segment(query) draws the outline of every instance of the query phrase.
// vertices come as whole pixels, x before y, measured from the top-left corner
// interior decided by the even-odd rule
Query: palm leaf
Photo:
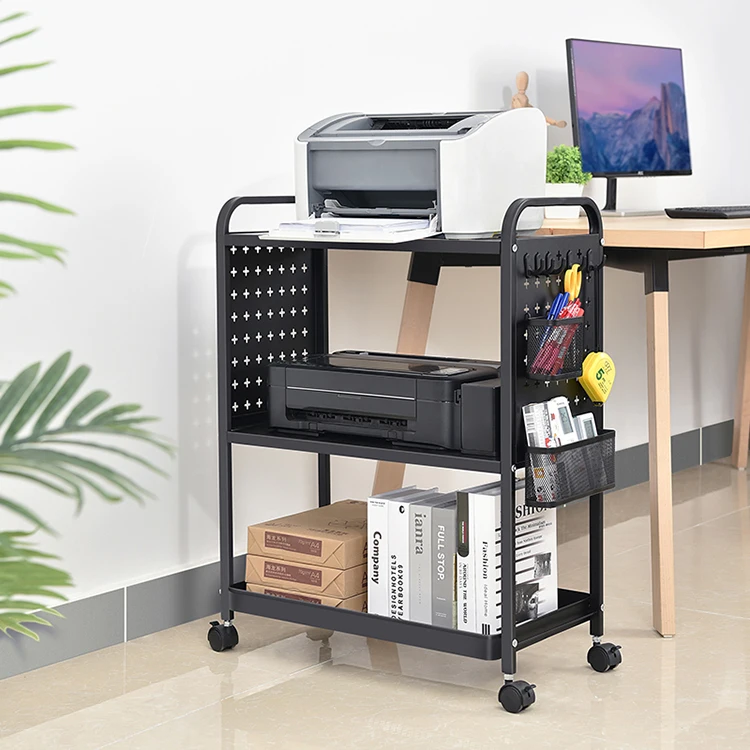
[[[15,289],[11,285],[4,281],[0,281],[0,299],[8,296],[13,293],[15,293]]]
[[[31,140],[9,139],[7,140],[0,140],[0,150],[7,150],[19,148],[28,148],[51,151],[68,150],[74,149],[73,146],[65,143],[45,140]]]
[[[31,113],[52,113],[65,110],[72,109],[71,105],[25,105],[6,108],[0,108],[0,118]]]
[[[31,390],[25,400],[20,406],[5,433],[2,444],[6,445],[12,442],[18,433],[39,409],[54,389],[60,382],[68,366],[71,356],[71,352],[66,352],[53,363]],[[0,424],[4,421],[0,418]]]
[[[91,419],[87,424],[90,425],[98,425],[110,423],[123,414],[139,411],[141,405],[135,404],[122,404],[101,412]]]
[[[52,464],[63,468],[72,467],[100,478],[119,489],[127,495],[136,500],[141,501],[145,497],[154,497],[151,493],[121,473],[95,461],[83,458],[77,455],[49,449],[37,448],[23,448],[12,451],[12,456],[23,459],[30,459],[38,462]]]
[[[11,74],[17,72],[40,68],[49,65],[53,61],[46,61],[40,63],[22,64],[0,69],[0,76]]]
[[[36,378],[40,367],[40,363],[35,363],[25,369],[8,385],[0,399],[0,425],[2,425],[12,411],[19,403],[21,399],[28,390]]]
[[[0,631],[7,634],[13,631],[39,641],[38,635],[27,626],[33,624],[49,626],[50,622],[35,612],[59,616],[61,615],[37,598],[45,598],[66,599],[57,589],[73,585],[70,577],[66,572],[40,562],[41,559],[55,559],[54,557],[41,552],[27,541],[31,534],[17,531],[0,532]]]
[[[61,254],[64,253],[63,248],[57,246],[27,241],[7,234],[0,234],[0,243],[8,245],[12,245],[32,251],[40,256],[57,260],[62,262]]]
[[[64,425],[68,427],[77,425],[82,418],[94,410],[111,396],[108,392],[101,390],[96,390],[89,394],[76,405],[66,419]]]
[[[0,258],[4,259],[15,260],[38,260],[38,256],[28,252],[12,251],[8,250],[0,249]]]
[[[26,507],[8,499],[0,496],[0,507],[1,507],[20,516],[31,523],[35,526],[48,532],[51,532],[50,527],[38,516]],[[11,472],[3,472],[7,473]]]
[[[8,37],[0,41],[0,46],[10,42],[24,38],[29,36],[40,30],[37,27]]]
[[[0,23],[3,23],[15,20],[28,15],[26,12],[17,12],[4,18],[0,19]]]
[[[45,431],[51,421],[72,399],[90,373],[90,367],[81,365],[70,375],[50,400],[42,412],[33,428],[32,437]]]
[[[66,208],[28,196],[12,193],[0,192],[0,201],[11,202],[32,205],[51,212],[61,213],[74,215],[74,212]]]

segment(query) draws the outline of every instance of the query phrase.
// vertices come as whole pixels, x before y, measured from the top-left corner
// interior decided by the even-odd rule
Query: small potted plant
[[[559,145],[547,154],[546,175],[546,197],[582,197],[583,187],[592,177],[591,173],[583,172],[581,154],[578,147],[563,145]],[[579,216],[580,210],[578,206],[548,206],[545,210],[546,217],[556,219],[575,218]]]

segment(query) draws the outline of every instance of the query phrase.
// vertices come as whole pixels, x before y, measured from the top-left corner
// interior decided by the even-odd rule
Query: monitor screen
[[[681,49],[676,49],[573,39],[568,39],[567,49],[574,141],[581,149],[583,169],[597,176],[691,174],[691,165]]]

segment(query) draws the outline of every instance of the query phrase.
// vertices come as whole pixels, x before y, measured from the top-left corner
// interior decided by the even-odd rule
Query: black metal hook
[[[551,271],[551,275],[558,275],[562,272],[565,267],[565,258],[563,258],[562,254],[558,252],[558,263]]]

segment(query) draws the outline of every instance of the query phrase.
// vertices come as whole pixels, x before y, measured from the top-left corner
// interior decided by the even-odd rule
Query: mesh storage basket
[[[527,448],[525,491],[526,504],[535,507],[554,507],[613,488],[615,484],[615,431],[603,430],[599,436],[564,446],[549,448]]]

